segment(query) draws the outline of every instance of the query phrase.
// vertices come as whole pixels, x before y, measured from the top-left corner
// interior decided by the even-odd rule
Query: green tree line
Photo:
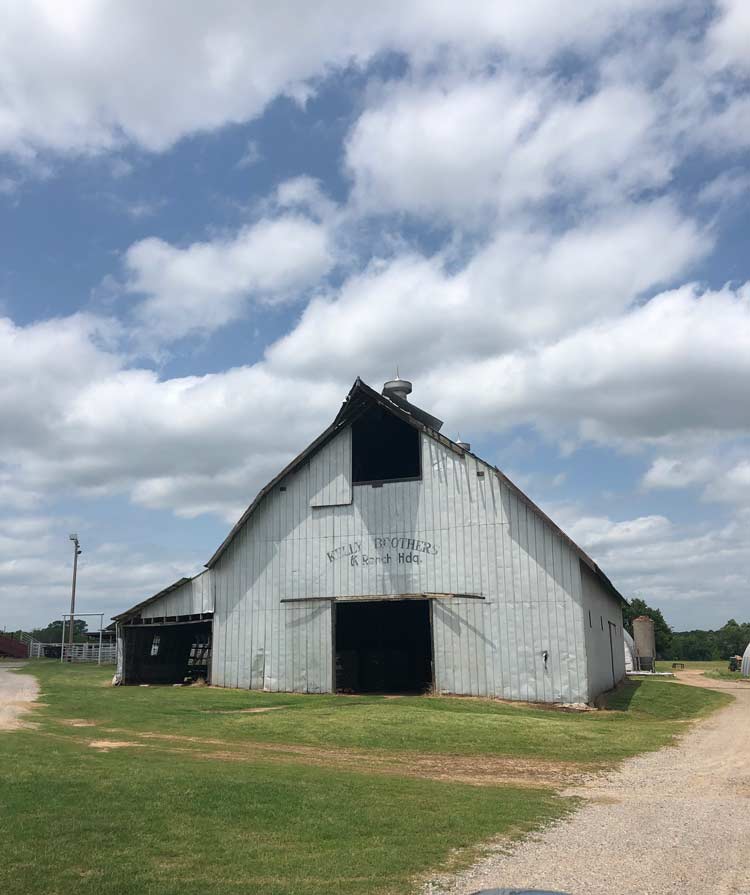
[[[623,610],[623,624],[632,636],[632,620],[642,615],[650,616],[654,622],[657,657],[667,660],[698,661],[715,661],[724,660],[734,655],[742,655],[750,641],[750,622],[739,623],[731,618],[724,626],[717,630],[696,630],[680,632],[673,631],[660,610],[650,607],[643,599],[635,598]]]

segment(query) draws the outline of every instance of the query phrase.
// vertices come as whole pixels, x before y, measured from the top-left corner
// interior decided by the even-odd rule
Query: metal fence
[[[116,663],[116,643],[75,643],[71,645],[67,643],[64,645],[61,657],[61,661],[83,662],[98,662],[99,664],[112,663]]]
[[[98,643],[76,643],[72,644],[48,643],[43,643],[24,633],[20,635],[22,641],[27,644],[29,652],[29,658],[53,658],[61,661],[84,662],[104,664],[116,663],[116,644],[108,642]]]

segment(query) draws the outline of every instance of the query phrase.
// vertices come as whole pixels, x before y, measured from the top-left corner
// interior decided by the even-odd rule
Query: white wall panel
[[[141,612],[142,618],[158,618],[214,612],[214,604],[210,570],[206,570],[184,584],[145,606]]]
[[[347,428],[340,435],[329,442],[310,459],[308,472],[310,496],[309,503],[312,507],[332,506],[350,504],[352,499],[351,444],[352,444],[351,429]]]

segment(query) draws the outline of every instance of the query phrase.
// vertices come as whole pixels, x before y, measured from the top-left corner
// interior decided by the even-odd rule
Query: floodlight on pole
[[[71,602],[69,633],[69,661],[73,662],[74,624],[76,586],[78,556],[82,553],[77,533],[71,533],[68,538],[73,542],[74,548]]]

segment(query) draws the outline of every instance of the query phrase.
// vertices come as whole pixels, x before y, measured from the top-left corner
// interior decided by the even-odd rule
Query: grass
[[[730,672],[728,666],[728,660],[716,660],[714,661],[686,661],[683,663],[686,670],[702,671],[706,678],[719,680],[739,680],[743,678],[740,672]],[[672,662],[668,660],[656,662],[656,671],[672,671]]]
[[[712,669],[705,672],[704,676],[708,678],[722,680],[742,680],[742,675],[740,671],[733,672],[729,671],[726,664],[723,669]]]
[[[707,671],[712,670],[726,670],[728,667],[728,660],[711,660],[707,661],[685,661],[680,663],[685,665],[685,670]],[[658,660],[656,663],[656,670],[661,672],[668,671],[672,671],[673,660]]]
[[[481,786],[373,772],[311,765],[302,755],[281,763],[254,751],[243,761],[229,760],[206,740],[221,740],[233,755],[257,743],[382,750],[394,758],[419,752],[456,756],[516,755],[553,761],[604,764],[668,742],[685,724],[729,700],[725,695],[658,680],[629,683],[611,698],[611,712],[572,714],[504,705],[486,700],[308,696],[187,688],[107,688],[111,670],[41,661],[28,666],[42,682],[42,704],[33,715],[39,728],[0,734],[0,892],[49,895],[73,890],[86,895],[106,891],[112,895],[257,892],[273,895],[404,893],[414,889],[414,879],[440,867],[470,861],[479,843],[497,835],[521,833],[559,815],[571,806],[551,789],[501,785]],[[177,754],[149,739],[147,748],[125,748],[99,753],[88,742],[101,738],[135,741],[145,732],[197,738]],[[262,714],[223,714],[243,708],[285,705],[286,709]],[[96,727],[70,727],[70,719],[86,719]]]

